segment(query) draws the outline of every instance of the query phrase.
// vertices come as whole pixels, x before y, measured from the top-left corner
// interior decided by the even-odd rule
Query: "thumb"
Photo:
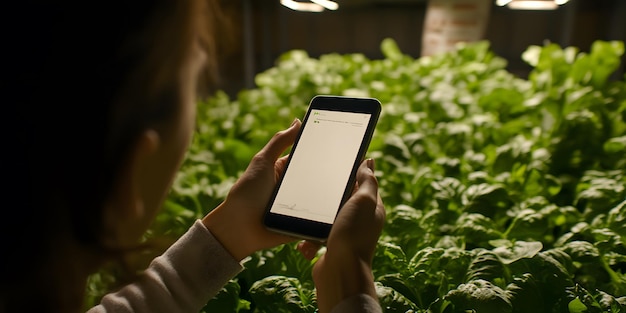
[[[290,127],[282,131],[277,132],[263,148],[259,153],[261,155],[269,160],[276,161],[286,149],[293,144],[296,138],[301,126],[301,121],[296,118],[292,123]]]
[[[359,196],[355,197],[355,199],[361,201],[359,202],[366,201],[371,202],[375,204],[378,200],[376,198],[378,194],[378,183],[376,178],[374,174],[374,159],[367,159],[361,163],[357,173],[357,180],[358,188],[355,194]]]

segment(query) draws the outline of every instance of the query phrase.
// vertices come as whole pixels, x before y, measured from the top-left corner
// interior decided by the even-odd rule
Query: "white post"
[[[488,22],[493,0],[429,0],[424,23],[422,42],[422,56],[426,56],[451,50],[459,42],[472,42],[484,39],[485,30]]]

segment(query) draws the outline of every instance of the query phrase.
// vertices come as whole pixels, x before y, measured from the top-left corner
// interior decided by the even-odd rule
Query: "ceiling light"
[[[337,3],[338,2],[327,0],[309,0],[312,2],[316,4],[320,5],[329,10],[337,10],[339,6]]]
[[[281,0],[280,3],[284,6],[291,9],[296,11],[313,12],[320,12],[324,11],[324,7],[316,3],[306,2],[300,2],[292,0]]]
[[[513,0],[496,0],[496,5],[500,6],[504,6],[511,2]]]
[[[507,6],[512,9],[529,10],[552,10],[557,9],[559,5],[562,5],[568,2],[570,0],[496,0],[496,5],[501,6]]]

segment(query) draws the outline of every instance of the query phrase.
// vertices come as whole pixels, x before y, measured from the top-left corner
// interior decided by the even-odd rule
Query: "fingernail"
[[[366,160],[366,164],[368,168],[372,170],[373,173],[375,169],[375,164],[373,159],[370,158]]]

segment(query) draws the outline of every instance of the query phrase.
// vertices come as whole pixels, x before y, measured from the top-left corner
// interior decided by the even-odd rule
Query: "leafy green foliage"
[[[554,44],[529,47],[521,57],[534,68],[526,80],[506,71],[506,61],[490,51],[488,41],[461,45],[453,52],[415,59],[402,53],[390,38],[380,44],[385,58],[371,61],[361,54],[328,54],[314,59],[298,49],[284,54],[277,61],[276,66],[256,76],[257,88],[241,91],[234,100],[221,93],[199,104],[197,133],[165,207],[152,230],[154,234],[180,235],[191,223],[217,205],[253,156],[275,132],[287,127],[295,117],[301,117],[311,97],[317,94],[377,97],[383,104],[383,111],[368,154],[375,159],[381,194],[387,209],[387,221],[374,258],[374,274],[381,303],[386,312],[625,312],[626,298],[626,80],[611,78],[624,52],[624,43],[596,41],[588,53]],[[310,274],[312,263],[303,259],[291,244],[251,255],[245,270],[214,300],[241,311],[314,312],[315,296]]]
[[[241,288],[235,279],[227,283],[217,295],[203,308],[202,312],[236,312],[245,311],[250,309],[250,302],[240,297],[241,292]]]
[[[305,287],[297,278],[281,276],[268,276],[254,283],[250,289],[252,297],[259,306],[256,311],[259,312],[314,312],[318,309],[315,304],[315,294],[313,289]]]

